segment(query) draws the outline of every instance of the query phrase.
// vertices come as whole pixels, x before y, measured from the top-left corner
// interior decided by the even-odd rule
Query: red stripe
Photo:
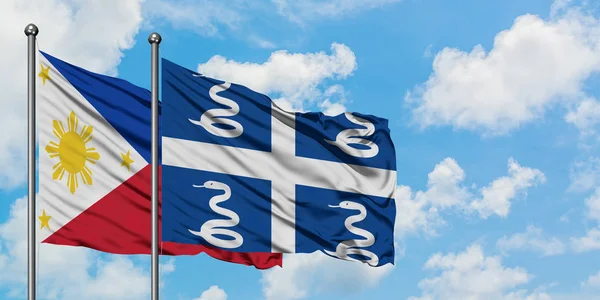
[[[151,166],[148,165],[112,191],[46,239],[42,242],[60,245],[81,246],[115,254],[151,254],[151,185]],[[248,253],[232,252],[200,245],[192,245],[169,242],[163,242],[159,249],[163,255],[195,255],[203,252],[214,258],[229,262],[253,266],[259,269],[266,269],[276,266],[282,266],[282,253]],[[159,182],[159,241],[161,236],[160,195],[160,179]]]

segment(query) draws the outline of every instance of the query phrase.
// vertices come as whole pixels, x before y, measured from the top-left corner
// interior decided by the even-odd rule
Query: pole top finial
[[[162,39],[159,33],[154,32],[152,33],[151,33],[148,39],[149,43],[152,44],[161,44],[159,43],[163,40]]]
[[[35,24],[31,23],[26,26],[24,31],[26,36],[30,36],[32,35],[36,37],[39,31],[38,27]]]

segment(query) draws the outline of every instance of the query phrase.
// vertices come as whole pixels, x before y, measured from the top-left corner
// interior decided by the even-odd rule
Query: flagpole
[[[158,150],[158,141],[159,137],[158,126],[158,81],[159,45],[162,39],[158,33],[151,33],[148,40],[151,45],[151,116],[152,135],[151,144],[151,149],[152,157],[151,161],[152,187],[151,199],[152,207],[151,211],[152,215],[152,234],[151,273],[152,300],[158,300],[159,291],[158,246]]]
[[[35,93],[36,49],[36,37],[39,31],[35,24],[30,24],[25,27],[24,33],[27,37],[28,43],[27,68],[28,100],[28,154],[27,159],[28,169],[28,218],[27,222],[28,234],[28,300],[36,300],[36,273],[36,244],[35,219],[36,215],[35,204],[36,180],[35,176],[36,170],[36,161],[35,157],[36,153],[36,97]]]

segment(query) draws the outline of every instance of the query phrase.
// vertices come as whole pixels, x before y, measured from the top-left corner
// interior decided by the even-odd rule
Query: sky
[[[0,91],[0,128],[0,299],[26,299],[26,39],[22,29],[32,21],[39,26],[38,44],[41,50],[91,71],[122,78],[142,87],[150,88],[150,47],[146,38],[154,30],[162,35],[161,56],[185,67],[216,78],[242,84],[267,95],[288,109],[336,114],[347,111],[371,114],[388,119],[397,157],[396,219],[395,224],[396,263],[375,269],[358,263],[336,260],[319,253],[284,256],[284,267],[261,271],[251,267],[222,262],[203,255],[188,257],[161,257],[161,299],[227,300],[244,299],[290,300],[295,299],[600,299],[600,50],[600,3],[594,1],[506,0],[471,1],[417,0],[274,0],[266,1],[160,0],[3,0],[0,6]],[[148,256],[108,255],[84,248],[41,245],[38,299],[148,299],[150,295],[150,266]]]

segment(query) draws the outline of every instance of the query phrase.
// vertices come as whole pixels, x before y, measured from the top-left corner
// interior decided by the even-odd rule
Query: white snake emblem
[[[366,208],[361,204],[350,201],[343,201],[337,206],[328,205],[331,207],[353,210],[357,210],[361,213],[350,216],[345,220],[344,224],[348,231],[354,234],[364,237],[364,239],[358,240],[347,240],[343,241],[337,245],[335,252],[331,251],[325,250],[327,254],[338,258],[346,260],[363,262],[373,266],[377,266],[379,262],[379,257],[372,252],[365,249],[359,249],[372,246],[375,242],[375,238],[373,234],[366,230],[353,226],[353,223],[359,222],[365,219],[367,215]],[[370,258],[367,260],[361,260],[350,257],[347,255],[359,255]]]
[[[341,131],[336,137],[335,141],[325,140],[328,143],[336,146],[349,155],[364,158],[370,158],[374,157],[378,154],[379,150],[378,146],[372,141],[363,138],[374,134],[375,128],[371,122],[362,118],[355,116],[351,113],[345,113],[345,116],[350,122],[367,128],[352,128]],[[362,144],[370,149],[358,149],[350,146],[349,144]]]
[[[212,134],[220,137],[231,138],[235,138],[239,136],[243,133],[243,126],[237,121],[227,118],[237,115],[239,112],[239,107],[237,103],[230,99],[217,95],[217,93],[224,91],[230,88],[231,84],[227,82],[220,85],[214,85],[209,91],[209,95],[212,100],[220,104],[228,106],[230,108],[216,108],[205,111],[201,116],[199,121],[190,119],[187,119],[192,123],[202,127]],[[214,124],[224,124],[234,128],[220,128],[215,126]]]
[[[217,247],[231,249],[240,247],[243,243],[243,237],[238,233],[232,230],[223,228],[221,227],[233,227],[239,224],[240,218],[236,213],[228,209],[217,206],[217,204],[225,201],[229,199],[231,195],[231,190],[229,186],[223,183],[215,181],[207,181],[202,185],[193,185],[193,187],[200,188],[205,188],[217,190],[223,190],[224,194],[214,196],[209,200],[209,205],[212,210],[217,213],[224,216],[229,217],[229,219],[215,219],[207,221],[201,226],[200,231],[187,230],[193,234],[201,237],[209,243]],[[213,236],[216,234],[224,235],[234,238],[231,240],[224,240]]]

